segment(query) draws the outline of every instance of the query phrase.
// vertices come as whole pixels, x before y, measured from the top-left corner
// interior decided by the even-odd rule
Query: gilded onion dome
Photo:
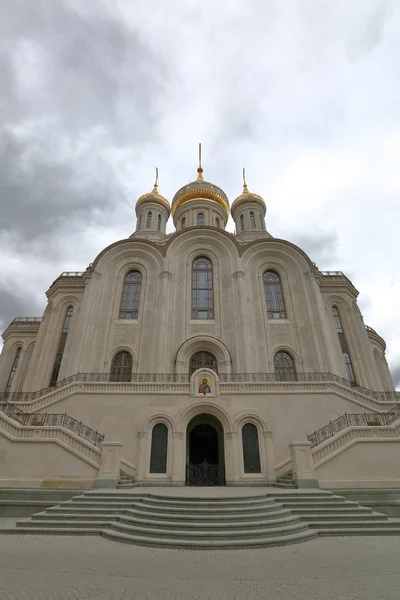
[[[144,204],[148,203],[157,204],[165,208],[170,214],[170,205],[167,199],[161,195],[158,191],[158,169],[156,169],[156,180],[152,192],[144,194],[137,200],[136,205],[136,211]]]
[[[182,187],[175,195],[172,201],[172,206],[171,211],[173,215],[182,204],[198,199],[205,199],[221,206],[228,217],[229,215],[229,203],[228,198],[224,192],[217,186],[207,181],[203,180],[203,170],[200,165],[197,170],[198,172],[198,179]]]
[[[253,203],[259,204],[265,209],[266,207],[265,202],[262,197],[257,194],[253,193],[248,190],[245,178],[245,172],[243,169],[243,177],[244,181],[243,188],[243,193],[236,198],[232,204],[231,208],[231,212],[233,216],[234,211],[244,204]]]

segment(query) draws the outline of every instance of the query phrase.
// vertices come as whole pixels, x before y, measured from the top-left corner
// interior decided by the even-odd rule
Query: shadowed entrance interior
[[[224,447],[224,436],[222,424],[215,416],[205,414],[195,416],[189,423],[187,430],[187,452],[186,485],[225,485]]]

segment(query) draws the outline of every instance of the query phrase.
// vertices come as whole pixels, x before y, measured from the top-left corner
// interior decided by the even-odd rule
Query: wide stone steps
[[[109,529],[102,530],[102,536],[112,540],[140,545],[159,547],[200,550],[207,549],[235,549],[262,548],[279,546],[303,542],[316,538],[319,534],[315,531],[309,530],[303,531],[289,535],[263,538],[231,539],[226,540],[220,539],[204,539],[200,540],[188,539],[179,539],[172,537],[167,538],[143,536],[129,534]]]
[[[252,548],[274,546],[310,540],[319,535],[379,535],[400,534],[400,521],[396,522],[354,502],[348,502],[343,497],[322,491],[269,493],[242,497],[208,497],[207,490],[199,490],[198,497],[166,496],[128,492],[104,492],[93,490],[34,515],[31,519],[18,522],[12,533],[72,534],[99,535],[121,542],[159,547],[203,549],[210,548]]]

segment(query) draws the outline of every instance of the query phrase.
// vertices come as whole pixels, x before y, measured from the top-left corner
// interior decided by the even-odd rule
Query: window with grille
[[[191,358],[189,364],[189,377],[197,370],[201,368],[207,368],[216,372],[218,372],[218,366],[216,357],[212,353],[205,351],[201,351],[194,353]]]
[[[161,229],[161,215],[158,215],[157,218],[157,231],[160,231]]]
[[[349,381],[353,384],[356,382],[353,368],[350,357],[348,353],[343,353],[344,362],[346,367],[347,372]]]
[[[281,351],[276,354],[274,360],[274,369],[275,377],[277,381],[295,381],[297,378],[296,374],[295,365],[293,359],[289,353]]]
[[[166,425],[162,423],[158,423],[153,427],[152,434],[150,465],[150,473],[166,473],[167,463],[168,434],[168,429]]]
[[[220,228],[220,222],[219,218],[216,218],[215,223],[216,221],[216,227],[219,228]]]
[[[141,273],[137,271],[132,271],[127,274],[124,281],[123,291],[122,296],[119,315],[119,319],[138,319],[142,278]]]
[[[181,225],[182,229],[186,227],[186,219],[184,216],[182,219]]]
[[[280,279],[277,273],[270,271],[266,271],[263,276],[264,289],[266,299],[268,319],[283,319],[287,318]]]
[[[332,313],[334,321],[335,326],[337,333],[343,333],[343,331],[342,327],[338,310],[334,305],[332,308]]]
[[[213,279],[212,264],[210,260],[206,258],[198,258],[193,262],[192,271],[192,319],[214,319],[213,302]]]
[[[146,228],[151,228],[152,224],[152,212],[150,211],[147,213]]]
[[[256,228],[256,225],[254,212],[251,211],[250,214],[250,227],[252,228]]]
[[[21,348],[21,347],[17,349],[16,353],[12,367],[8,380],[6,388],[6,393],[10,392],[12,387],[12,386],[18,366],[22,349]]]
[[[67,309],[60,337],[56,355],[50,380],[49,386],[52,387],[56,385],[58,378],[63,356],[64,351],[70,326],[73,313],[73,307],[71,306],[67,308]]]
[[[114,356],[111,367],[110,377],[110,381],[117,381],[126,382],[131,380],[132,368],[133,363],[131,354],[126,351],[121,351]]]
[[[241,215],[240,217],[241,231],[244,231],[245,228],[244,215]]]
[[[204,213],[201,212],[197,214],[197,225],[203,225],[205,224],[205,220]]]
[[[242,442],[243,450],[244,472],[246,473],[260,473],[261,471],[259,444],[257,427],[251,423],[246,423],[242,429]]]

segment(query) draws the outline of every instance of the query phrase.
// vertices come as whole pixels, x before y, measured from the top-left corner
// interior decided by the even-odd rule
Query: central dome
[[[182,204],[198,199],[205,199],[216,203],[222,207],[228,217],[229,213],[229,203],[228,198],[221,188],[207,181],[203,180],[202,175],[203,169],[199,166],[198,171],[199,175],[197,180],[190,183],[182,187],[173,197],[171,211],[173,215]]]

